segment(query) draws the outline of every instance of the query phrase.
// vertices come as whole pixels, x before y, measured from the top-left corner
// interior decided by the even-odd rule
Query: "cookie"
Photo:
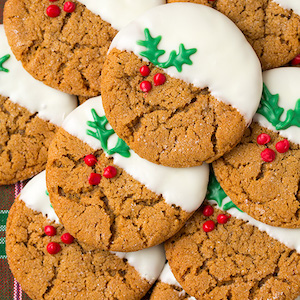
[[[172,272],[168,263],[167,263],[164,268],[157,281],[152,291],[150,298],[150,300],[172,299],[173,300],[185,300],[183,299],[192,300],[196,300],[195,298],[188,295],[182,288],[175,278]]]
[[[255,220],[245,213],[240,211],[226,195],[215,182],[213,188],[209,186],[208,198],[215,199],[196,212],[180,232],[165,243],[166,255],[171,268],[174,275],[186,292],[199,299],[295,299],[300,293],[300,248],[299,229],[288,229],[270,226]]]
[[[0,137],[0,184],[5,185],[29,178],[43,170],[46,164],[48,149],[50,143],[57,129],[61,124],[66,115],[74,109],[77,105],[77,100],[75,96],[71,96],[53,89],[32,78],[23,68],[21,63],[16,60],[8,45],[3,26],[4,25],[0,24],[0,116]]]
[[[254,49],[261,62],[263,70],[274,68],[285,65],[300,53],[299,31],[300,21],[300,5],[298,1],[272,0],[252,0],[248,1],[216,0],[212,1],[206,0],[168,0],[167,3],[182,2],[189,2],[201,4],[209,6],[219,11],[228,17],[238,26]]]
[[[176,169],[160,166],[149,162],[141,158],[132,150],[116,135],[107,122],[101,102],[101,96],[89,100],[82,104],[68,116],[55,137],[50,147],[47,165],[47,185],[51,201],[56,212],[66,229],[80,241],[103,250],[122,251],[134,251],[156,245],[168,239],[180,229],[191,215],[201,204],[205,196],[209,170],[206,164],[197,167]]]
[[[7,223],[6,242],[6,249],[9,265],[15,277],[29,296],[34,299],[140,299],[147,292],[162,270],[165,260],[163,248],[161,245],[134,253],[114,253],[98,250],[79,243],[75,240],[70,235],[58,221],[56,214],[50,204],[49,198],[46,193],[45,171],[32,179],[24,188],[10,210]]]
[[[103,105],[109,122],[119,136],[140,156],[154,163],[172,167],[189,167],[199,165],[203,162],[211,162],[230,150],[238,143],[256,111],[260,99],[262,83],[260,64],[253,50],[240,31],[228,18],[210,7],[188,3],[175,3],[155,7],[121,30],[112,42],[102,73],[102,91]]]
[[[95,96],[100,94],[100,75],[107,51],[111,41],[119,29],[126,24],[137,15],[153,6],[166,2],[162,0],[142,0],[138,1],[115,0],[107,1],[87,0],[67,2],[61,0],[51,3],[47,0],[40,1],[34,0],[10,0],[5,3],[4,18],[5,28],[9,42],[17,59],[21,61],[25,69],[35,78],[52,87],[70,94],[89,96]]]
[[[269,225],[292,228],[300,228],[299,208],[300,194],[299,186],[300,176],[300,105],[300,90],[299,86],[300,72],[299,68],[288,67],[275,69],[264,72],[263,76],[265,84],[261,104],[255,116],[254,121],[238,146],[219,160],[213,163],[215,173],[221,185],[226,193],[238,207],[254,218]]]

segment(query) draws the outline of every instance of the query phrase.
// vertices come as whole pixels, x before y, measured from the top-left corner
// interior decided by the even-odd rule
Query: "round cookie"
[[[79,243],[75,240],[69,244],[63,243],[61,237],[67,233],[63,226],[58,223],[58,219],[50,205],[49,198],[46,193],[45,171],[36,176],[27,184],[13,204],[8,216],[6,236],[6,249],[9,265],[15,277],[29,296],[33,299],[138,299],[145,295],[161,272],[165,262],[164,250],[161,245],[137,252],[125,253],[114,253],[98,250]],[[48,252],[50,242],[60,246],[60,250],[54,255]],[[47,236],[45,226],[54,226],[53,236]]]
[[[285,65],[300,53],[299,31],[300,21],[300,6],[299,1],[273,0],[253,0],[249,1],[243,0],[216,0],[212,1],[206,0],[168,0],[167,3],[182,2],[189,2],[207,5],[219,11],[228,17],[238,26],[254,49],[260,60],[263,70],[274,68]]]
[[[24,70],[21,63],[17,61],[9,47],[2,24],[0,24],[0,116],[0,149],[0,185],[12,184],[20,180],[30,178],[44,169],[46,164],[49,145],[57,129],[61,124],[66,115],[72,111],[77,105],[77,101],[76,97],[58,91],[46,86],[33,78]]]
[[[4,23],[9,42],[17,59],[21,61],[25,69],[35,78],[52,87],[71,94],[87,96],[95,96],[100,94],[100,76],[104,60],[111,41],[119,29],[136,16],[154,6],[165,3],[165,0],[142,0],[138,1],[118,0],[92,0],[72,1],[75,5],[75,10],[71,12],[65,12],[65,1],[59,0],[52,4],[47,0],[40,1],[36,0],[10,0],[5,3],[4,16]],[[59,16],[49,17],[47,11],[54,12],[58,9]]]
[[[173,300],[196,300],[195,298],[188,295],[182,288],[175,278],[172,272],[168,263],[167,263],[164,268],[153,288],[150,296],[150,300],[172,299]]]
[[[211,201],[212,214],[208,215],[204,208],[197,211],[182,230],[165,243],[166,255],[174,276],[187,293],[199,299],[295,299],[300,293],[300,250],[299,229],[286,229],[269,226],[257,221],[235,208],[230,199],[223,200],[218,191],[214,189],[213,196],[222,207],[226,207],[227,213],[219,207],[215,205],[215,201]]]
[[[134,251],[156,245],[164,241],[177,232],[191,215],[201,204],[205,196],[209,170],[206,164],[197,167],[176,169],[160,166],[149,162],[141,158],[136,154],[116,135],[107,122],[101,102],[101,96],[89,100],[81,105],[68,116],[57,134],[50,147],[47,165],[47,185],[51,201],[57,214],[67,230],[80,241],[103,250],[124,251]]]
[[[211,162],[230,150],[238,143],[256,111],[261,93],[262,82],[260,64],[253,50],[240,31],[230,20],[220,13],[206,6],[188,3],[175,3],[160,6],[152,9],[121,30],[112,42],[102,73],[102,91],[103,104],[107,118],[118,135],[140,156],[154,163],[172,167],[188,167],[199,165],[203,162]]]
[[[240,143],[237,147],[217,161],[213,163],[214,171],[224,190],[236,205],[254,218],[269,225],[293,228],[300,228],[299,210],[300,206],[300,193],[299,189],[300,173],[300,112],[299,108],[300,102],[300,90],[299,86],[300,72],[299,68],[288,67],[275,69],[264,72],[263,76],[265,84],[261,104],[252,124]]]

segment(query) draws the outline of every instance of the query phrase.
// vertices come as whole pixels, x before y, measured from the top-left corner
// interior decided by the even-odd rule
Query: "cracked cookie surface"
[[[206,5],[214,8],[228,17],[236,24],[246,37],[248,41],[252,46],[260,60],[263,70],[271,69],[277,67],[285,65],[300,53],[300,43],[299,39],[300,35],[299,29],[300,23],[300,16],[290,10],[285,9],[279,6],[276,2],[269,0],[238,0],[234,1],[230,0],[218,0],[214,1],[204,0],[168,0],[167,3],[180,2],[191,2]]]
[[[167,204],[162,196],[154,193],[129,175],[121,168],[113,164],[113,159],[106,156],[102,150],[94,150],[84,142],[66,132],[64,129],[60,129],[53,141],[50,148],[47,166],[47,185],[51,201],[57,214],[67,230],[80,241],[101,249],[117,251],[134,251],[153,246],[162,242],[170,237],[180,229],[191,214],[184,211],[178,206]],[[103,176],[97,186],[90,185],[88,179],[91,173],[102,174],[104,168],[110,165],[117,169],[117,175],[109,180]],[[98,161],[92,168],[85,164],[84,157],[89,154],[94,154]]]
[[[37,113],[32,114],[26,109],[12,102],[6,97],[0,96],[0,130],[1,134],[0,145],[0,184],[4,185],[16,183],[17,181],[24,180],[33,176],[45,169],[49,145],[55,134],[57,127],[51,123],[38,118]]]
[[[274,226],[294,228],[300,228],[300,217],[299,213],[300,203],[300,191],[299,187],[300,177],[300,146],[290,142],[290,147],[288,151],[284,153],[278,153],[275,147],[276,143],[285,139],[282,136],[261,126],[254,122],[246,132],[242,140],[238,146],[213,164],[215,174],[225,192],[239,208],[254,218],[264,223]],[[266,147],[274,150],[276,154],[274,162],[267,162],[263,161],[260,154]],[[256,140],[258,135],[262,133],[266,133],[271,137],[271,141],[267,145],[258,145]]]
[[[296,251],[289,248],[267,235],[267,233],[259,231],[256,227],[249,225],[244,221],[231,217],[226,224],[217,224],[217,215],[223,212],[215,208],[213,216],[207,217],[203,216],[201,209],[196,212],[181,231],[169,240],[165,245],[167,259],[174,275],[185,291],[199,299],[295,299],[300,292],[300,256]],[[203,223],[208,220],[215,221],[215,229],[207,233],[202,229]]]
[[[147,79],[153,83],[153,76],[158,73],[163,73],[166,77],[166,81],[163,85],[154,87],[149,94],[142,92],[139,87],[144,78],[138,71],[145,63],[134,54],[114,48],[108,55],[103,69],[102,84],[102,93],[103,105],[109,122],[119,136],[140,156],[154,163],[174,167],[187,167],[199,165],[203,162],[210,162],[218,158],[231,149],[238,143],[242,136],[246,126],[243,116],[233,107],[216,100],[207,89],[201,89],[178,79],[173,78],[164,73],[162,69],[156,67],[150,63],[149,67],[151,72]]]
[[[18,60],[22,62],[23,66],[33,77],[54,88],[70,94],[88,96],[95,96],[100,94],[100,86],[99,79],[104,61],[111,41],[118,31],[114,29],[109,24],[88,10],[85,6],[75,0],[76,8],[73,13],[66,13],[63,9],[64,1],[59,0],[54,3],[61,8],[61,12],[59,16],[55,18],[51,18],[46,15],[46,10],[49,5],[49,1],[10,0],[5,3],[4,17],[5,29],[8,40],[13,52]]]
[[[62,225],[52,222],[41,214],[27,207],[21,199],[17,198],[10,211],[7,223],[6,238],[6,250],[10,267],[15,277],[29,296],[33,299],[114,299],[140,299],[147,292],[151,285],[147,280],[142,278],[135,268],[127,263],[126,259],[122,259],[111,253],[106,251],[96,250],[84,245],[80,245],[76,240],[71,244],[63,244],[59,237],[66,232]],[[61,251],[54,255],[50,255],[46,249],[48,242],[58,242],[61,246]],[[56,236],[47,236],[44,232],[44,227],[48,225],[53,225],[56,229]]]

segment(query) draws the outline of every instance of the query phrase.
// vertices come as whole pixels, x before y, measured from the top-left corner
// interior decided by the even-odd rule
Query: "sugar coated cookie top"
[[[285,9],[292,9],[296,14],[300,15],[300,2],[297,0],[272,0],[275,2]]]
[[[77,105],[77,101],[76,97],[51,88],[29,75],[22,66],[21,62],[17,61],[8,44],[3,25],[0,24],[0,93],[2,96],[9,97],[11,101],[24,107],[32,113],[37,112],[39,117],[44,120],[49,121],[54,124],[60,126],[63,120]]]
[[[120,50],[130,51],[147,61],[149,60],[157,66],[162,67],[168,75],[185,81],[201,88],[208,87],[214,97],[226,104],[230,104],[240,112],[249,124],[256,111],[261,94],[262,83],[261,66],[255,53],[239,29],[227,17],[210,7],[189,3],[173,3],[153,8],[122,29],[117,35],[111,44],[110,49],[116,48]]]

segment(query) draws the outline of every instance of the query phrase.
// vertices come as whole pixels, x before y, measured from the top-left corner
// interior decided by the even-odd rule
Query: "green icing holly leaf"
[[[227,197],[226,193],[224,191],[217,180],[212,170],[210,170],[210,174],[208,188],[207,192],[206,197],[208,200],[213,200],[217,202],[217,205],[221,208],[226,211],[233,207],[237,209],[242,212],[232,201],[229,202],[223,205],[223,200]]]
[[[285,110],[278,105],[279,95],[277,94],[272,95],[264,83],[263,85],[263,91],[261,100],[260,105],[257,112],[262,115],[274,126],[276,130],[283,130],[288,128],[291,126],[295,126],[300,127],[300,99],[297,100],[294,110],[290,108],[287,112],[286,117],[284,121],[281,121],[280,118]]]
[[[165,62],[158,62],[158,58],[166,52],[157,48],[159,43],[160,43],[162,36],[152,37],[148,28],[145,28],[144,32],[145,36],[145,40],[141,40],[137,41],[137,44],[146,48],[146,50],[139,53],[142,56],[147,58],[151,62],[155,65],[162,68],[168,68],[173,66],[181,73],[183,64],[192,65],[192,62],[190,58],[191,55],[197,52],[197,48],[186,49],[184,45],[180,43],[178,55],[175,50],[171,50],[168,60]]]
[[[87,129],[86,133],[91,136],[99,140],[103,149],[107,154],[111,155],[115,153],[117,153],[125,157],[130,157],[130,149],[126,143],[121,139],[119,137],[115,147],[111,149],[108,149],[107,142],[110,136],[116,133],[114,131],[113,129],[107,129],[106,126],[108,123],[106,116],[101,116],[101,117],[96,113],[95,109],[92,109],[91,111],[94,121],[87,121],[87,125],[96,130],[91,130]]]
[[[9,70],[3,67],[4,62],[6,62],[10,57],[10,55],[8,54],[0,58],[0,71],[7,72],[9,72]]]

